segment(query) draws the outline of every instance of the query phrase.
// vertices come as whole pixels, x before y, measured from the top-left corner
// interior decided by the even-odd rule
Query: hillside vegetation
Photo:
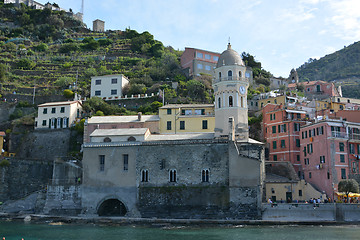
[[[308,62],[305,63],[297,69],[300,81],[315,80],[334,81],[338,84],[342,86],[343,91],[343,95],[347,97],[359,98],[360,94],[360,42],[356,42],[342,49],[331,54],[327,55],[323,57],[318,60],[310,58]]]

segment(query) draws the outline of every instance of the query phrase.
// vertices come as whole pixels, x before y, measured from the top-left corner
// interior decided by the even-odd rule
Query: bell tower
[[[224,137],[228,137],[231,133],[229,127],[229,118],[233,118],[234,124],[235,136],[231,136],[238,141],[248,141],[248,118],[247,95],[247,90],[249,86],[249,79],[252,75],[252,70],[246,67],[240,55],[231,48],[231,44],[229,42],[227,49],[220,56],[216,67],[214,71],[214,75],[213,84],[215,100],[215,137],[219,138]]]

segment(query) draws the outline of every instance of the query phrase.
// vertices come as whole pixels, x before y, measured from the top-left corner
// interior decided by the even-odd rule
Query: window
[[[221,72],[219,72],[219,79],[221,79]]]
[[[232,71],[230,69],[228,72],[228,80],[232,80]]]
[[[281,148],[285,148],[285,140],[281,140]]]
[[[233,100],[232,96],[229,96],[229,107],[233,107]]]
[[[300,155],[296,155],[297,159],[297,161],[300,161]]]
[[[355,148],[354,144],[349,144],[349,150],[350,154],[355,154]]]
[[[273,155],[273,161],[277,161],[277,155]]]
[[[111,83],[113,84],[117,84],[117,78],[113,78],[112,80],[111,78]]]
[[[299,196],[302,196],[302,190],[299,190],[298,193]]]
[[[313,136],[312,135],[312,131],[310,129],[309,131],[309,137]]]
[[[123,167],[124,171],[127,171],[128,169],[128,156],[129,158],[128,154],[123,154]]]
[[[300,139],[295,139],[296,141],[296,147],[300,147]]]
[[[95,80],[95,85],[101,85],[101,80]]]
[[[360,144],[358,144],[357,147],[357,154],[360,154]]]
[[[321,86],[319,85],[316,86],[317,92],[321,92]]]
[[[356,170],[356,162],[352,162],[352,172],[354,173],[358,172]]]
[[[47,114],[47,108],[44,108],[43,110],[43,114]]]
[[[339,151],[344,152],[344,143],[340,142],[339,145]]]
[[[111,91],[111,95],[117,95],[117,89],[112,89]]]
[[[270,120],[273,120],[272,114],[270,114]]]
[[[172,110],[171,109],[167,109],[167,115],[171,115],[172,114]]]
[[[112,141],[111,138],[107,137],[106,136],[103,140],[103,142],[111,142]]]
[[[209,182],[209,170],[208,169],[204,169],[203,171],[202,169],[202,182]]]
[[[99,155],[99,161],[100,167],[100,171],[104,171],[105,163],[105,155]]]
[[[96,90],[95,92],[95,96],[100,96],[101,95],[101,91],[100,90]]]
[[[239,78],[243,77],[242,76],[242,72],[240,70],[239,72]]]
[[[203,120],[202,123],[202,129],[208,129],[208,121],[207,120]]]
[[[141,173],[141,182],[148,182],[149,180],[149,175],[148,170],[142,170]]]
[[[346,179],[346,169],[342,168],[341,171],[341,179]]]
[[[294,123],[294,131],[296,132],[300,131],[300,123]]]
[[[277,147],[277,142],[275,141],[273,141],[273,149],[276,149]]]
[[[177,181],[176,170],[170,170],[169,175],[169,181],[172,182],[176,182]]]
[[[340,157],[340,161],[341,163],[345,163],[345,155],[341,154]]]
[[[52,108],[51,112],[52,114],[56,113],[56,108]]]
[[[310,171],[309,174],[309,178],[313,177],[312,176]]]
[[[307,165],[309,165],[309,158],[305,158],[304,160],[304,164]]]
[[[61,107],[60,112],[60,113],[64,113],[65,111],[65,107]]]
[[[213,60],[216,61],[218,61],[218,56],[213,56]]]
[[[171,130],[171,121],[167,121],[167,130]]]
[[[203,53],[197,52],[197,58],[203,58]]]
[[[276,126],[272,126],[272,133],[276,133]]]
[[[68,126],[68,119],[69,118],[65,117],[63,119],[63,128],[67,128]]]
[[[320,163],[325,163],[325,156],[320,156]]]
[[[319,135],[319,127],[317,127],[316,130],[316,135]]]
[[[302,139],[304,139],[304,132],[302,132]]]
[[[43,120],[42,122],[42,126],[46,126],[47,122],[47,120]]]
[[[307,131],[305,131],[305,138],[307,138]]]
[[[211,55],[209,54],[205,54],[205,59],[210,60],[211,60]]]
[[[306,146],[304,146],[304,151],[303,149],[304,155],[305,158],[307,156],[306,151]]]
[[[219,96],[218,101],[218,108],[221,108],[221,98]]]
[[[205,65],[205,70],[210,71],[211,70],[211,66],[207,65]]]
[[[197,68],[199,69],[203,69],[203,65],[201,64],[197,64]]]
[[[330,179],[330,172],[327,172],[327,179]]]
[[[180,121],[180,130],[185,130],[185,121]]]
[[[300,119],[301,118],[301,114],[299,113],[297,113],[297,119]]]

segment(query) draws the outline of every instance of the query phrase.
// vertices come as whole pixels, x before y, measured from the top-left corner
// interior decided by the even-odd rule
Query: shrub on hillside
[[[17,63],[17,67],[20,68],[27,70],[29,70],[33,69],[36,65],[36,63],[28,59],[20,59]]]
[[[64,90],[63,94],[65,98],[70,99],[74,97],[74,92],[69,89],[65,89],[67,90]]]

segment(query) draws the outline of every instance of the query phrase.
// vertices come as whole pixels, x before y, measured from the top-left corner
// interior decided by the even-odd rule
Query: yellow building
[[[6,136],[5,132],[1,131],[0,132],[0,152],[1,150],[0,155],[2,154],[3,147],[4,137]]]
[[[329,108],[330,106],[330,104],[328,102],[319,100],[315,100],[315,107],[316,111],[324,110]]]
[[[160,134],[168,134],[193,133],[214,132],[215,124],[214,104],[170,104],[164,106],[159,109],[160,125]]]

